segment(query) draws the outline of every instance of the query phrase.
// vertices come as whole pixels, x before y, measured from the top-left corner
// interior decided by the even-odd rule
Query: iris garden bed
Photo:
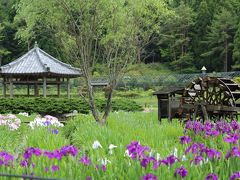
[[[111,114],[107,125],[103,127],[95,123],[90,115],[80,115],[66,124],[64,127],[46,126],[40,126],[33,129],[26,124],[22,124],[18,129],[13,131],[5,126],[1,126],[0,136],[6,138],[1,143],[0,162],[4,162],[0,166],[0,173],[24,174],[47,177],[67,179],[215,179],[236,179],[240,174],[239,123],[234,121],[230,124],[223,121],[216,124],[209,123],[203,124],[192,122],[188,122],[185,127],[177,121],[170,123],[164,120],[161,126],[158,122],[156,113],[146,113],[138,112],[134,113],[124,112],[116,112]]]

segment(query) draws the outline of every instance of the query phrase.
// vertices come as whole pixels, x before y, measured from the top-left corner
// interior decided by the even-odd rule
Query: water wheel
[[[202,116],[205,120],[210,118],[229,115],[232,116],[238,113],[236,112],[240,110],[238,103],[237,105],[237,100],[240,99],[240,86],[230,79],[225,78],[211,77],[205,76],[207,77],[200,77],[195,80],[185,88],[183,95],[183,107],[193,111],[194,114],[193,117],[195,119],[197,115]],[[199,111],[200,108],[200,113]]]

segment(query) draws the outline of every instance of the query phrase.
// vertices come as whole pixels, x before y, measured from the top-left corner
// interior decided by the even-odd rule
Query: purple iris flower
[[[204,150],[205,145],[201,143],[193,143],[192,145],[188,147],[185,151],[185,154],[187,154],[191,152],[193,154],[199,154],[199,153],[203,148]]]
[[[158,177],[153,174],[149,173],[150,174],[147,174],[141,177],[141,180],[158,180]]]
[[[204,129],[206,130],[207,129],[213,129],[215,126],[215,124],[210,121],[206,121],[204,125]]]
[[[193,140],[188,136],[182,136],[178,139],[180,139],[180,143],[183,144],[187,144],[191,142]]]
[[[237,144],[240,137],[240,135],[238,134],[233,133],[229,133],[227,137],[224,138],[224,141],[230,143]]]
[[[229,150],[225,156],[226,159],[229,159],[231,157],[240,157],[240,146],[233,146],[235,147],[231,147],[233,148]]]
[[[24,158],[26,159],[30,159],[32,157],[33,151],[33,149],[34,148],[30,147],[26,149],[23,155]]]
[[[152,162],[153,162],[153,169],[157,169],[158,168],[158,164],[156,159],[153,157],[146,157],[140,160],[140,162],[141,166],[145,168]]]
[[[230,124],[230,125],[234,132],[235,131],[239,129],[240,129],[240,126],[237,121],[232,121]]]
[[[194,162],[195,165],[199,165],[202,161],[203,160],[202,156],[195,156],[193,161],[190,162]]]
[[[54,153],[49,151],[44,151],[43,155],[49,158],[49,159],[53,159],[54,157]]]
[[[52,165],[51,170],[52,168],[52,172],[59,171],[60,167],[55,165]]]
[[[177,168],[174,174],[175,178],[177,175],[177,174],[181,176],[183,178],[187,176],[188,172],[184,167],[184,166],[179,167],[181,168]]]
[[[207,136],[215,136],[215,137],[219,135],[220,133],[220,132],[214,129],[209,129],[205,130],[206,137]]]
[[[85,165],[90,165],[91,164],[91,160],[86,156],[83,156],[80,160],[81,163]]]
[[[29,165],[28,159],[24,159],[26,160],[21,161],[20,164],[21,167],[28,167]]]
[[[62,159],[62,155],[59,150],[54,150],[53,152],[49,151],[45,151],[44,154],[44,156],[48,157],[48,159],[53,159],[54,158],[60,160]]]
[[[138,158],[139,159],[146,158],[145,152],[149,152],[150,150],[151,149],[147,146],[145,146],[139,145],[141,144],[137,141],[132,141],[128,146],[127,144],[127,149],[129,153],[131,158],[134,159]]]
[[[60,131],[56,129],[52,129],[54,130],[51,130],[52,134],[58,134],[59,132]]]
[[[236,172],[235,173],[231,175],[230,180],[236,180],[240,178],[240,171]]]
[[[221,157],[221,152],[218,151],[211,148],[206,148],[201,151],[204,152],[207,154],[208,158],[212,159],[217,158],[219,160]]]
[[[92,179],[89,175],[88,177],[87,175],[86,180],[92,180]]]
[[[31,163],[31,164],[34,169],[36,165],[34,164],[36,163]]]
[[[67,156],[69,154],[72,156],[76,156],[78,152],[78,149],[75,147],[71,145],[72,146],[64,146],[59,150],[57,149],[51,152],[52,151],[44,151],[43,155],[49,158],[49,159],[53,159],[54,158],[60,160],[61,160],[63,156]]]
[[[96,169],[99,170],[101,170],[105,172],[106,170],[106,166],[104,165],[96,165]]]
[[[158,162],[155,158],[155,160],[153,160],[153,170],[156,170],[160,165],[161,164],[159,160]]]
[[[194,131],[195,134],[200,134],[202,131],[203,133],[204,127],[201,123],[202,122],[196,121],[188,121],[186,124],[185,128],[186,130],[190,130]]]
[[[30,147],[26,149],[23,155],[24,158],[26,159],[30,159],[34,153],[35,156],[41,156],[42,154],[42,153],[41,149],[37,148]]]
[[[216,130],[217,130],[222,133],[222,134],[231,132],[231,127],[226,121],[220,120],[222,121],[218,121],[216,124]]]
[[[51,122],[49,121],[45,121],[43,124],[46,126],[50,126],[51,124]]]
[[[78,150],[75,146],[71,145],[69,146],[65,146],[60,149],[61,154],[64,156],[65,156],[69,154],[71,154],[72,157],[73,155],[73,157],[77,155],[78,151]]]
[[[147,156],[146,158],[143,158],[140,163],[142,167],[146,168],[148,165],[148,163],[149,165],[151,161],[150,160]]]
[[[102,171],[106,172],[104,171],[106,171],[106,166],[104,165],[101,166]]]
[[[62,159],[62,155],[60,151],[58,150],[54,150],[53,153],[54,158],[60,160]]]
[[[178,158],[173,155],[168,156],[166,159],[160,160],[161,165],[162,164],[166,164],[164,165],[169,166],[173,165],[176,161],[180,161]]]
[[[41,156],[42,154],[42,153],[41,149],[37,148],[33,148],[32,153],[36,156]]]
[[[0,166],[4,165],[5,166],[10,166],[8,165],[13,164],[14,158],[12,155],[7,153],[8,152],[2,151],[0,153]]]
[[[200,154],[202,156],[204,152],[210,159],[217,158],[219,160],[221,157],[221,152],[218,151],[211,148],[205,147],[205,145],[203,144],[193,143],[192,145],[185,150],[186,155],[187,154],[191,152],[193,154],[198,155]]]
[[[207,180],[218,180],[218,176],[216,174],[212,173],[208,174],[208,176],[204,179]]]

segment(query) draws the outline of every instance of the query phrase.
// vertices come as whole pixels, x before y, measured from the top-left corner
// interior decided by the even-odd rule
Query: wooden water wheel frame
[[[239,85],[234,82],[233,80],[225,78],[211,77],[208,76],[204,77],[199,77],[186,87],[183,94],[182,107],[188,109],[193,113],[193,117],[191,118],[196,119],[197,116],[201,116],[205,120],[213,118],[228,117],[233,118],[237,113],[240,109],[239,104],[237,104],[237,100],[240,99],[240,89]]]

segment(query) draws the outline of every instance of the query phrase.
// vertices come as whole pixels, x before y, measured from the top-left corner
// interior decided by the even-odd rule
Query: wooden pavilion
[[[10,97],[13,97],[14,93],[14,85],[27,85],[27,95],[30,96],[30,86],[34,86],[34,95],[39,97],[39,86],[42,86],[43,90],[43,97],[47,97],[47,85],[57,85],[57,92],[58,98],[60,95],[60,86],[63,84],[67,84],[67,95],[70,99],[70,78],[74,78],[82,76],[80,69],[71,66],[71,65],[64,63],[60,61],[48,54],[38,47],[36,42],[35,47],[21,57],[14,61],[6,65],[0,67],[0,76],[2,79],[2,89],[3,97],[6,97],[6,93],[7,85],[9,85],[10,93]]]

